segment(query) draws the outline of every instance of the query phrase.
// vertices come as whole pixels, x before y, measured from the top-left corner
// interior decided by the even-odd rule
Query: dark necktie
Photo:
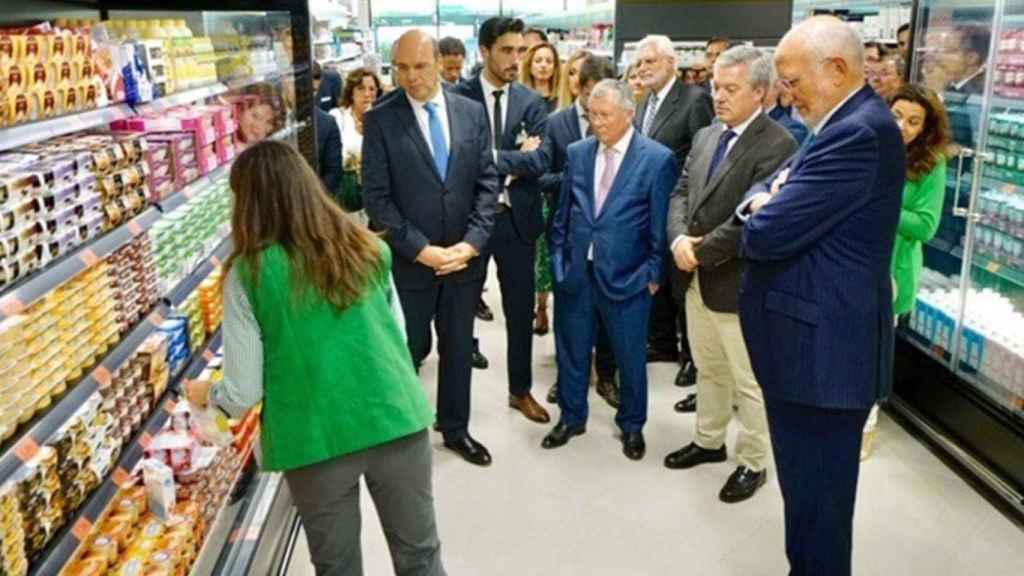
[[[586,122],[586,130],[584,136],[585,138],[589,137],[593,135],[593,130],[591,125],[587,114],[583,114],[582,117]]]
[[[501,149],[502,145],[503,133],[502,110],[501,98],[503,94],[503,90],[495,90],[493,93],[494,100],[493,119],[493,123],[494,149]]]
[[[721,134],[719,141],[712,158],[705,184],[713,178],[727,154],[728,146],[731,141],[735,138],[736,134],[731,130],[727,130]]]

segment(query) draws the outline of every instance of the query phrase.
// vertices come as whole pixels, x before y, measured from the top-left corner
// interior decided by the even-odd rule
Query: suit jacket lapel
[[[511,150],[517,149],[516,142],[522,122],[523,109],[520,95],[516,89],[520,87],[515,83],[508,83],[506,87],[504,100],[502,104],[507,107],[503,129],[503,141],[501,149]]]
[[[585,187],[583,193],[583,201],[584,211],[592,221],[596,219],[594,212],[595,202],[595,178],[594,174],[596,165],[598,143],[595,138],[594,141],[587,143],[586,157],[584,176]]]
[[[653,122],[650,132],[649,137],[653,137],[667,121],[672,114],[678,107],[678,102],[681,96],[682,87],[679,80],[675,79],[672,87],[666,96],[665,101],[661,103]]]
[[[463,141],[467,138],[462,136],[460,129],[463,125],[463,119],[459,115],[454,112],[450,98],[445,93],[445,100],[449,126],[449,156],[447,166],[447,173],[444,179],[446,182],[451,173],[453,165],[455,164],[459,148],[458,143]]]
[[[639,149],[642,145],[639,138],[639,134],[635,132],[626,153],[620,161],[618,171],[613,181],[613,185],[601,208],[601,212],[597,216],[599,219],[603,214],[607,212],[608,207],[616,198],[619,193],[619,189],[629,182],[636,167],[635,156],[641,153]],[[596,163],[597,146],[594,149]],[[592,194],[593,198],[597,194]]]
[[[430,168],[431,172],[440,180],[442,176],[438,173],[433,156],[420,128],[418,120],[413,109],[413,106],[407,95],[403,93],[401,96],[404,100],[404,104],[397,107],[401,122],[423,159]]]
[[[702,196],[691,206],[694,212],[711,194],[721,183],[729,172],[752,147],[757,142],[759,134],[764,131],[766,118],[762,112],[751,124],[738,139],[724,160],[718,171],[702,189]],[[717,147],[718,138],[724,131],[724,125],[720,125],[720,129],[716,131],[716,137],[714,141]]]
[[[570,110],[565,115],[564,121],[568,123],[568,127],[570,136],[570,142],[575,142],[582,139],[584,136],[580,131],[580,127],[578,113],[574,104],[566,110]]]

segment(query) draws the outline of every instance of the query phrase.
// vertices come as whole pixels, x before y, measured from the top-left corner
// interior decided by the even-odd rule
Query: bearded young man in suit
[[[700,87],[683,84],[675,75],[677,59],[672,43],[667,36],[651,35],[643,39],[638,45],[636,55],[637,71],[649,93],[637,111],[634,120],[635,128],[648,137],[664,145],[673,151],[679,170],[683,167],[692,145],[693,138],[700,129],[710,124],[713,117],[712,103],[709,94]],[[676,379],[676,385],[687,386],[696,383],[696,371],[692,362],[686,329],[685,310],[681,302],[673,298],[669,284],[673,267],[667,253],[664,259],[665,266],[659,283],[663,288],[654,297],[648,342],[648,362],[681,362],[681,367]]]
[[[719,121],[698,132],[687,163],[671,202],[668,231],[677,272],[677,283],[685,292],[686,318],[692,353],[697,369],[698,402],[695,441],[665,458],[667,468],[686,469],[705,463],[724,462],[728,456],[725,441],[729,423],[735,418],[739,425],[736,447],[738,466],[718,494],[721,501],[733,504],[750,498],[766,483],[770,442],[762,393],[751,367],[738,316],[739,289],[744,263],[738,252],[742,227],[732,216],[751,186],[771,175],[798,148],[790,135],[763,111],[761,104],[774,82],[774,65],[758,49],[739,45],[721,54],[713,70],[715,112]]]

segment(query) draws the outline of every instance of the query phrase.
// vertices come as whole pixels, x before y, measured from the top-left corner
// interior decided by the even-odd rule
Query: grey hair
[[[773,82],[774,72],[774,66],[770,60],[766,59],[763,52],[755,47],[744,45],[739,45],[727,50],[719,56],[715,63],[715,72],[722,68],[743,65],[747,66],[748,83],[755,89],[759,88],[768,89]]]
[[[803,39],[814,52],[819,61],[837,58],[843,59],[851,69],[863,75],[865,64],[865,56],[864,43],[859,32],[847,23],[834,17],[820,16],[808,20],[802,23],[797,27],[803,35]]]
[[[666,35],[648,35],[639,42],[636,49],[637,53],[646,48],[651,47],[659,54],[670,59],[674,68],[676,67],[678,58],[671,40]]]
[[[633,88],[626,82],[610,78],[602,80],[596,84],[591,93],[590,97],[590,101],[611,96],[615,99],[616,103],[620,108],[634,113],[636,109],[636,104],[633,98]]]

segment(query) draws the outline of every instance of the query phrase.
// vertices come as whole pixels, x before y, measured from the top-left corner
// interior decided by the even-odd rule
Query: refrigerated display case
[[[1024,208],[1024,1],[919,0],[916,11],[911,79],[935,89],[945,101],[956,146],[949,163],[946,197],[938,234],[924,246],[924,267],[916,308],[899,326],[894,406],[958,462],[1019,513],[1024,512]]]
[[[217,365],[222,313],[218,276],[231,251],[229,173],[235,155],[264,138],[289,141],[316,165],[309,15],[304,1],[206,0],[179,0],[172,9],[154,0],[24,0],[0,12],[0,521],[0,574],[88,574],[137,569],[154,574],[198,573],[264,545],[272,530],[262,527],[267,511],[291,508],[278,475],[251,472],[256,412],[240,422],[235,443],[216,447],[195,435],[181,388],[190,380],[205,377]],[[162,500],[165,508],[147,508],[143,468],[164,458],[175,500]]]

